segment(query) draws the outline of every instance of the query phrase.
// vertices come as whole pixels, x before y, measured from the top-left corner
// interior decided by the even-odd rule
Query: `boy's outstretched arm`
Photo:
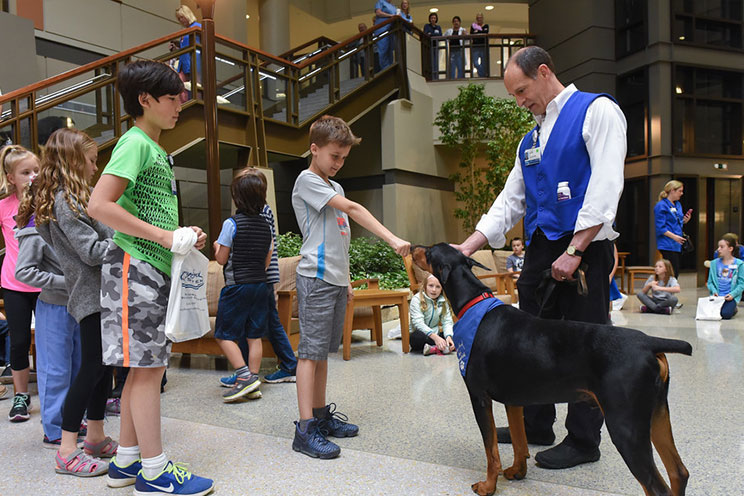
[[[132,215],[115,202],[122,196],[129,182],[127,179],[109,174],[104,174],[99,179],[92,193],[88,208],[88,214],[95,219],[122,233],[156,242],[166,248],[170,249],[173,241],[173,233],[148,223]],[[206,244],[206,234],[199,228],[195,226],[190,226],[199,235],[195,248],[200,249]]]
[[[342,196],[337,194],[329,200],[327,204],[332,207],[342,211],[348,215],[356,222],[360,225],[385,241],[393,248],[395,252],[402,256],[407,256],[410,251],[410,243],[397,237],[376,219],[365,207]]]

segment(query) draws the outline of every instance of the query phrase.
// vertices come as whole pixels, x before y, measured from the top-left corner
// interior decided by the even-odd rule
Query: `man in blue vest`
[[[566,87],[557,79],[551,56],[540,47],[531,46],[519,50],[509,59],[504,76],[505,87],[519,105],[531,111],[537,124],[521,141],[513,168],[501,193],[477,225],[475,232],[457,247],[468,256],[487,243],[496,248],[505,245],[507,232],[523,217],[527,248],[522,272],[517,283],[521,309],[536,316],[541,311],[535,295],[544,273],[547,269],[558,283],[542,313],[541,317],[608,324],[609,277],[613,264],[612,241],[619,235],[612,228],[624,181],[623,171],[626,152],[626,120],[618,105],[610,95],[579,92],[573,84]],[[602,414],[595,402],[569,403],[566,424],[568,435],[561,443],[534,456],[539,467],[556,469],[569,467],[598,460]],[[555,420],[555,405],[525,407],[525,427],[529,443],[551,446],[555,438],[552,425]],[[567,284],[582,263],[586,264],[587,296],[578,295],[576,285]],[[509,428],[498,428],[498,442],[510,442]]]

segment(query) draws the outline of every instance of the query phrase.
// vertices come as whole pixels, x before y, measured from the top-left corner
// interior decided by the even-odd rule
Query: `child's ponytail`
[[[35,194],[33,184],[33,182],[27,184],[24,190],[19,206],[18,211],[15,217],[17,227],[21,229],[27,226],[33,215],[35,210],[35,200],[34,202]]]
[[[30,157],[36,158],[36,155],[22,146],[18,145],[3,146],[0,152],[0,192],[6,196],[15,192],[15,187],[10,181],[8,176],[14,172],[16,166],[20,161]]]

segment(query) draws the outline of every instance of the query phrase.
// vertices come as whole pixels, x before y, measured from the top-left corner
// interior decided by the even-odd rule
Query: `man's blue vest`
[[[546,145],[542,150],[540,163],[533,165],[525,165],[525,152],[533,146],[533,141],[538,137],[539,127],[535,126],[523,139],[519,149],[519,157],[524,178],[526,210],[524,221],[526,238],[528,242],[538,227],[543,231],[549,240],[556,240],[573,232],[579,211],[582,207],[587,186],[591,175],[590,160],[582,134],[584,121],[588,107],[598,97],[607,97],[615,101],[610,95],[588,93],[577,91],[571,95],[562,108]],[[558,201],[557,193],[558,183],[568,181],[572,199]]]

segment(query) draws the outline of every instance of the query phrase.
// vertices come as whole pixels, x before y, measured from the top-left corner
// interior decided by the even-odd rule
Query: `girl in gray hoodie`
[[[47,141],[39,175],[33,183],[35,205],[34,210],[38,233],[54,250],[60,263],[69,296],[67,310],[79,324],[82,356],[80,368],[68,392],[63,409],[61,445],[57,453],[55,471],[64,474],[87,477],[106,474],[109,464],[101,459],[115,456],[118,443],[105,435],[103,427],[106,402],[112,381],[110,368],[103,365],[100,323],[100,267],[113,230],[87,216],[87,206],[90,195],[89,182],[96,171],[97,147],[94,141],[83,132],[64,128],[54,132]],[[77,448],[77,430],[87,408],[88,428],[83,450]]]

